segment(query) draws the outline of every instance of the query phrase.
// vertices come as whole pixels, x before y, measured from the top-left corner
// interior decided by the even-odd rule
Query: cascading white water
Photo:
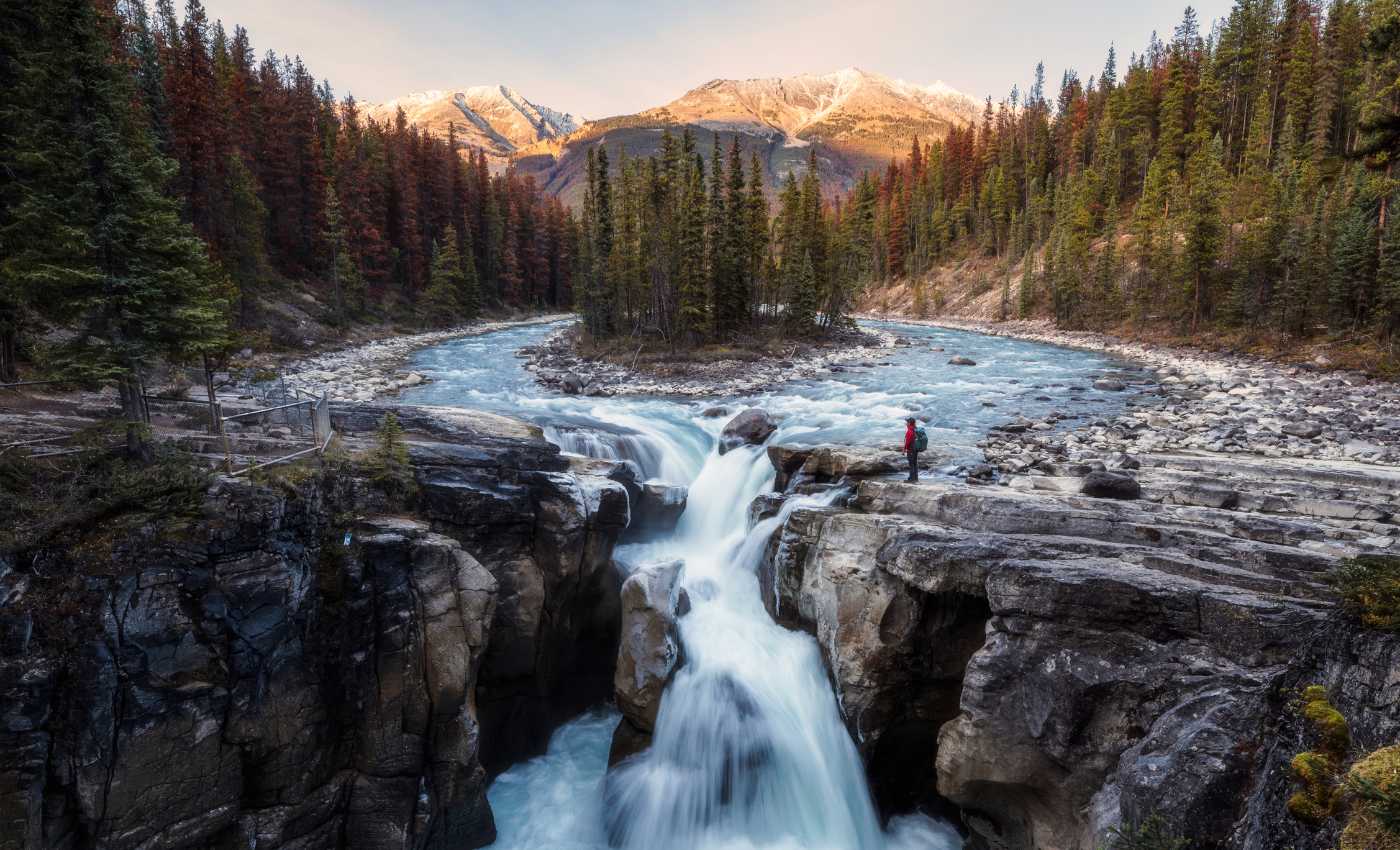
[[[608,780],[605,810],[611,843],[632,850],[715,850],[733,848],[861,850],[885,846],[857,752],[843,724],[814,639],[776,626],[764,609],[757,584],[757,568],[769,538],[796,507],[833,502],[841,494],[789,498],[778,515],[747,529],[747,508],[753,497],[772,486],[774,474],[763,449],[744,447],[722,456],[712,453],[691,486],[689,504],[672,538],[647,546],[649,557],[684,559],[682,582],[692,607],[679,623],[687,660],[664,696],[651,749],[620,766]],[[904,819],[892,837],[899,846],[956,847],[961,843],[952,829],[925,819]]]

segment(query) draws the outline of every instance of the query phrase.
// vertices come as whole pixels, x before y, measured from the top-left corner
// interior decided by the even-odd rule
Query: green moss
[[[1344,609],[1366,628],[1400,633],[1400,557],[1367,555],[1342,562],[1333,575],[1333,583],[1337,589]]]
[[[1299,789],[1287,800],[1287,809],[1295,819],[1318,826],[1338,813],[1343,803],[1343,789],[1339,777],[1341,766],[1345,762],[1350,745],[1349,727],[1344,717],[1330,704],[1325,687],[1312,685],[1302,689],[1299,710],[1316,745],[1314,750],[1305,751],[1295,756],[1290,765]]]

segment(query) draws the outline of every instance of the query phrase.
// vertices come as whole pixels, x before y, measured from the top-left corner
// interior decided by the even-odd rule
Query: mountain
[[[716,132],[726,148],[737,135],[746,152],[758,152],[771,189],[776,189],[789,173],[803,174],[809,153],[814,148],[824,188],[833,193],[849,189],[864,171],[883,169],[891,159],[906,156],[914,136],[927,140],[944,138],[951,128],[975,122],[982,104],[942,83],[920,86],[851,67],[830,74],[742,80],[717,79],[703,84],[666,105],[634,114],[589,122],[563,140],[521,149],[516,156],[517,169],[534,175],[548,189],[573,204],[581,198],[586,150],[602,143],[611,151],[625,150],[628,156],[650,156],[658,151],[663,128],[678,133],[689,127],[696,136],[699,151],[708,157]]]
[[[465,147],[484,149],[491,156],[503,161],[512,157],[523,147],[559,139],[578,130],[583,122],[576,116],[534,103],[506,85],[418,92],[386,102],[365,105],[366,114],[381,122],[392,122],[401,108],[409,122],[436,136],[447,137],[449,124],[455,124],[460,143]]]
[[[716,79],[693,89],[668,104],[633,114],[584,122],[572,115],[534,104],[505,85],[422,92],[366,108],[379,121],[391,121],[400,107],[409,121],[440,137],[446,135],[449,122],[455,123],[462,146],[484,149],[500,167],[509,162],[572,205],[581,201],[586,151],[597,144],[641,158],[657,153],[664,129],[678,134],[688,127],[696,136],[698,150],[708,158],[716,133],[726,148],[736,136],[746,152],[758,152],[770,187],[776,190],[789,173],[800,175],[806,170],[809,152],[815,151],[824,189],[832,193],[848,190],[864,171],[883,169],[891,160],[906,155],[915,136],[925,140],[942,139],[951,128],[974,122],[982,104],[944,84],[916,85],[852,67],[832,73],[743,80]]]

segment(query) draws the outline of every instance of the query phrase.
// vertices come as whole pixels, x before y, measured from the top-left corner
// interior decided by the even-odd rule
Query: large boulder
[[[615,701],[623,716],[615,734],[610,763],[616,763],[648,746],[654,730],[663,692],[681,661],[681,646],[677,625],[683,591],[678,587],[683,561],[642,566],[624,582],[621,592],[621,636],[614,679]]]
[[[1089,471],[1083,480],[1079,491],[1084,495],[1099,498],[1127,500],[1139,499],[1143,490],[1137,479],[1129,474],[1099,470]]]
[[[628,527],[629,534],[651,535],[668,533],[674,530],[687,505],[688,491],[685,486],[656,482],[647,482],[640,485],[638,495],[632,509],[631,521]]]
[[[768,412],[759,408],[749,408],[734,416],[725,426],[721,434],[719,444],[719,453],[724,454],[734,448],[745,445],[762,445],[777,428],[776,423]]]

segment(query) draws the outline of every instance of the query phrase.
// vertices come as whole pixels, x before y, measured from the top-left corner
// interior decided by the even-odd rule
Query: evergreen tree
[[[449,326],[458,322],[465,313],[464,301],[469,289],[468,278],[464,271],[455,229],[449,226],[440,242],[435,244],[431,273],[431,280],[422,300],[421,308],[425,321],[440,326]]]
[[[132,110],[138,101],[130,74],[115,60],[109,28],[117,25],[84,0],[55,0],[46,4],[43,36],[28,47],[39,69],[28,92],[42,92],[41,123],[55,132],[44,142],[43,161],[22,191],[17,219],[50,224],[65,234],[25,246],[12,266],[20,277],[44,285],[41,308],[51,320],[79,330],[64,346],[56,364],[67,377],[117,382],[128,427],[128,446],[137,456],[150,457],[142,426],[146,419],[142,377],[157,357],[177,359],[217,350],[226,345],[224,289],[199,240],[180,219],[176,204],[161,191],[176,169],[158,153],[148,127]]]
[[[328,250],[328,271],[333,287],[337,324],[346,325],[351,311],[363,310],[364,287],[363,281],[347,244],[347,229],[341,210],[339,199],[333,186],[327,185],[324,207],[326,224],[323,238]]]

